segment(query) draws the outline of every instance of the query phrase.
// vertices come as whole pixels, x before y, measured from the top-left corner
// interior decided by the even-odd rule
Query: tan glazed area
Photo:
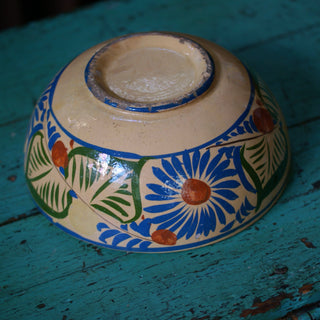
[[[153,32],[129,35],[109,40],[84,52],[60,71],[40,98],[31,121],[25,148],[25,174],[30,191],[41,211],[56,225],[77,238],[110,248],[138,252],[166,252],[183,250],[206,245],[225,239],[251,225],[272,207],[284,189],[290,162],[290,151],[286,126],[279,107],[272,94],[260,78],[230,53],[212,42],[196,37],[182,34]]]

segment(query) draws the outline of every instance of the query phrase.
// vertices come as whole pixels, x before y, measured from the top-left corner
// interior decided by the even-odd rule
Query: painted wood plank
[[[308,302],[314,302],[320,299],[319,258],[320,244],[318,234],[319,215],[317,210],[319,204],[319,189],[302,199],[284,203],[254,226],[238,235],[236,240],[230,239],[212,246],[175,254],[159,255],[129,254],[102,249],[98,250],[76,240],[69,239],[45,220],[38,217],[29,218],[9,225],[1,236],[1,254],[6,257],[11,250],[15,249],[15,255],[2,267],[1,314],[6,320],[21,317],[25,319],[41,319],[45,316],[48,320],[65,315],[69,318],[95,319],[104,318],[107,312],[113,319],[168,319],[183,319],[183,317],[219,316],[225,319],[241,318],[241,315],[253,313],[255,309],[261,312],[262,308],[252,307],[255,302],[263,303],[272,297],[278,298],[281,308],[271,309],[267,319],[274,319]],[[304,211],[308,209],[310,221],[302,223]],[[266,319],[266,314],[259,314],[254,319]],[[143,313],[137,318],[137,309]]]

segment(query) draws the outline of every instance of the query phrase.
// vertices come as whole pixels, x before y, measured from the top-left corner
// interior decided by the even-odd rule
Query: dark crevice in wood
[[[3,127],[17,123],[17,122],[29,120],[31,117],[31,111],[30,114],[20,117],[17,118],[3,123],[0,123],[0,128]]]
[[[302,121],[294,124],[289,125],[288,128],[289,129],[305,125],[306,124],[307,124],[320,120],[320,116],[318,116],[308,119]]]
[[[14,291],[10,293],[10,296],[23,296],[28,290],[41,286],[46,285],[49,283],[53,283],[54,281],[58,281],[62,279],[65,279],[75,274],[80,273],[88,273],[88,271],[96,270],[96,269],[100,268],[105,269],[107,266],[115,264],[116,262],[124,257],[134,254],[131,252],[122,252],[118,251],[119,255],[113,258],[101,261],[97,263],[95,263],[89,266],[86,266],[84,261],[81,268],[75,268],[75,270],[66,273],[59,276],[53,277],[48,279],[44,281],[40,281],[37,283],[19,290]],[[115,285],[122,284],[124,280],[120,280],[112,284]]]
[[[279,203],[284,204],[294,199],[296,199],[302,196],[306,196],[315,192],[319,189],[314,187],[313,188],[308,190],[308,191],[305,192],[300,194],[296,194],[291,196],[287,198],[284,198],[282,201],[280,198]]]
[[[39,210],[36,208],[32,208],[28,213],[24,213],[14,217],[12,217],[0,223],[0,227],[13,223],[20,220],[24,219],[41,214]]]
[[[299,29],[290,31],[282,34],[276,35],[261,41],[255,42],[239,48],[237,49],[231,50],[235,53],[240,53],[249,49],[251,49],[267,43],[283,39],[300,33],[303,32],[309,31],[316,28],[320,26],[320,23],[316,23]]]
[[[320,308],[320,301],[314,303],[308,304],[298,309],[291,311],[286,315],[284,317],[277,319],[280,320],[291,320],[298,319],[299,316],[307,315],[310,316],[310,320],[313,319],[310,315],[310,313],[309,312],[315,309]]]

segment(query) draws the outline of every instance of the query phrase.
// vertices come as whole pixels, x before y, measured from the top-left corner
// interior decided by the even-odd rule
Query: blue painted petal
[[[69,190],[69,193],[72,197],[77,199],[78,198],[77,195],[74,190],[70,189],[72,190]]]
[[[124,224],[120,225],[121,229],[128,231],[128,225],[127,224]]]
[[[243,124],[245,128],[248,133],[253,133],[253,130],[251,129],[249,121],[244,121]]]
[[[135,222],[130,223],[130,228],[145,237],[150,237],[150,233],[151,219],[144,219],[139,225]]]
[[[229,168],[230,162],[230,161],[231,160],[227,159],[223,161],[216,167],[217,168],[213,171],[218,172],[223,172],[228,166]]]
[[[241,185],[240,184],[238,181],[234,180],[226,180],[228,181],[224,181],[216,184],[217,185],[212,185],[212,188],[220,189],[229,188],[229,189],[232,188],[236,188]]]
[[[193,174],[192,176],[192,168],[191,164],[190,157],[189,153],[186,150],[183,154],[183,163],[187,172],[187,173],[190,179],[191,177],[192,179]]]
[[[230,160],[225,160],[221,162],[212,172],[209,179],[210,180],[217,176],[220,176],[222,174],[223,170],[225,170],[230,164]]]
[[[168,175],[173,178],[173,180],[177,181],[177,180],[179,181],[180,179],[177,173],[174,168],[170,162],[164,159],[160,162],[162,162],[162,165]]]
[[[192,214],[187,221],[180,230],[177,235],[177,239],[180,239],[182,237],[188,232],[190,227],[192,223],[194,218]]]
[[[207,176],[212,173],[212,172],[221,160],[221,159],[223,155],[224,154],[220,153],[215,157],[213,158],[209,164],[206,172],[206,176]]]
[[[175,156],[173,156],[172,159],[172,163],[175,169],[184,179],[188,179],[188,178],[184,169],[183,168],[181,163],[179,159]]]
[[[220,149],[219,148],[219,152],[221,152],[225,155],[227,159],[231,159],[233,157],[233,153],[234,147],[224,147]]]
[[[56,127],[55,126],[51,126],[51,122],[50,120],[47,124],[48,137],[49,137],[56,131]]]
[[[174,197],[170,197],[165,195],[149,194],[145,196],[146,201],[147,200],[154,201],[159,201],[170,200],[177,199]]]
[[[46,115],[46,110],[45,107],[42,111],[41,116],[42,117],[40,118],[42,123],[44,121],[45,113]]]
[[[238,198],[238,195],[233,192],[233,191],[225,189],[217,189],[219,190],[215,190],[214,192],[220,195],[229,200],[234,200]]]
[[[126,248],[129,249],[130,249],[134,246],[141,242],[143,240],[139,239],[134,239],[130,240],[127,244]]]
[[[250,211],[247,211],[244,205],[242,203],[240,210],[242,215],[244,216],[248,216],[250,213]]]
[[[213,197],[229,214],[231,214],[235,213],[235,211],[234,207],[233,207],[226,201],[222,199],[217,197]]]
[[[40,110],[42,111],[44,108],[43,99],[41,99],[38,104]]]
[[[236,220],[240,223],[241,223],[245,220],[241,217],[240,210],[238,210],[235,216],[236,216]]]
[[[147,184],[147,187],[157,194],[162,195],[177,195],[180,193],[178,192],[177,192],[172,189],[166,188],[160,185],[156,184]]]
[[[202,156],[200,162],[200,164],[199,169],[200,169],[199,173],[199,177],[201,177],[209,161],[210,157],[210,150],[208,149]]]
[[[183,223],[187,220],[188,216],[188,214],[184,214],[182,218],[174,225],[170,228],[170,231],[174,232],[175,231],[180,228],[180,225],[181,227]]]
[[[214,211],[210,206],[206,207],[208,208],[208,227],[209,231],[208,229],[208,235],[210,230],[215,231],[216,227],[216,216]]]
[[[196,150],[193,155],[192,161],[193,169],[193,178],[196,174],[199,163],[200,158],[200,154],[199,150]]]
[[[54,144],[59,137],[61,137],[59,133],[57,132],[53,134],[50,138],[48,144],[49,150],[51,150]]]
[[[196,233],[200,235],[202,234],[205,228],[205,224],[206,222],[204,210],[202,207],[201,212],[199,222]]]
[[[173,232],[186,220],[187,216],[186,214],[185,216],[185,212],[181,212],[180,214],[173,218],[160,225],[159,225],[157,229],[168,229]],[[180,221],[177,223],[175,222]]]
[[[152,213],[158,213],[170,210],[171,209],[172,209],[181,203],[180,201],[176,202],[168,203],[159,205],[151,206],[143,209],[146,211]]]
[[[204,230],[204,234],[206,237],[209,233],[211,228],[211,222],[212,222],[208,213],[208,212],[205,211],[207,210],[202,209],[202,213],[201,214],[204,220],[204,224],[203,226]],[[215,217],[214,218],[215,220]]]
[[[212,182],[211,180],[211,184],[218,181],[222,179],[229,178],[237,175],[238,174],[237,170],[233,169],[225,169],[225,170],[218,172],[217,173],[215,177],[214,175]]]
[[[127,234],[123,233],[120,234],[115,236],[112,242],[112,245],[115,246],[116,246],[121,242],[128,239],[129,238],[131,238],[131,236]]]
[[[198,216],[195,212],[194,217],[194,218],[191,226],[190,226],[186,236],[186,239],[188,239],[192,236],[193,236],[194,233],[198,224]]]
[[[222,209],[217,204],[213,203],[214,205],[215,211],[220,223],[224,225],[226,224],[226,220],[225,215]]]
[[[229,223],[220,231],[221,233],[229,231],[233,226],[235,221],[234,219],[233,221],[232,221]]]
[[[63,167],[59,167],[59,170],[62,175],[65,176],[65,171]]]
[[[147,249],[150,245],[152,242],[150,241],[143,241],[140,245],[139,247],[142,249]]]
[[[240,126],[238,127],[237,128],[237,132],[240,134],[244,134],[245,132],[244,128]]]
[[[103,229],[109,229],[108,225],[104,223],[101,223],[101,222],[96,225],[98,226],[96,226],[98,231],[101,231]]]
[[[153,167],[152,169],[155,176],[166,185],[175,189],[181,189],[181,186],[173,180],[165,173],[161,169],[157,167]]]
[[[118,230],[112,229],[110,229],[105,231],[100,235],[99,240],[106,243],[106,239],[111,237],[115,235],[120,233],[120,231]]]
[[[242,147],[236,147],[234,151],[234,164],[239,176],[241,182],[245,188],[249,191],[253,193],[256,193],[256,190],[250,183],[247,179],[242,167],[240,155],[240,148]]]
[[[245,201],[245,208],[249,211],[254,209],[256,207],[252,205],[251,205],[248,199],[247,198],[246,196]]]
[[[152,218],[150,218],[151,223],[156,224],[158,224],[167,221],[180,214],[183,208],[184,207],[179,208],[179,209],[172,212],[170,212],[166,214],[162,214],[156,217]]]

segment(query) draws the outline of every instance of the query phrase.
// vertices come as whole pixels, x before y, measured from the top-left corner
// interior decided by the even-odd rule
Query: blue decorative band
[[[60,122],[53,111],[52,104],[57,84],[61,76],[65,70],[69,65],[68,63],[56,76],[51,83],[49,88],[47,90],[49,94],[48,102],[49,106],[49,111],[57,124],[63,132],[77,143],[81,145],[98,151],[104,153],[117,157],[129,159],[139,159],[145,156],[156,158],[164,158],[172,156],[177,156],[183,154],[185,151],[190,152],[204,148],[219,142],[221,140],[227,140],[228,136],[243,122],[248,115],[250,111],[255,95],[255,89],[252,76],[247,68],[248,77],[250,82],[250,93],[247,105],[243,112],[231,127],[230,127],[224,132],[203,144],[187,150],[181,150],[174,153],[166,154],[160,154],[144,155],[128,152],[106,148],[101,147],[87,142],[81,139],[74,135],[65,128]]]

